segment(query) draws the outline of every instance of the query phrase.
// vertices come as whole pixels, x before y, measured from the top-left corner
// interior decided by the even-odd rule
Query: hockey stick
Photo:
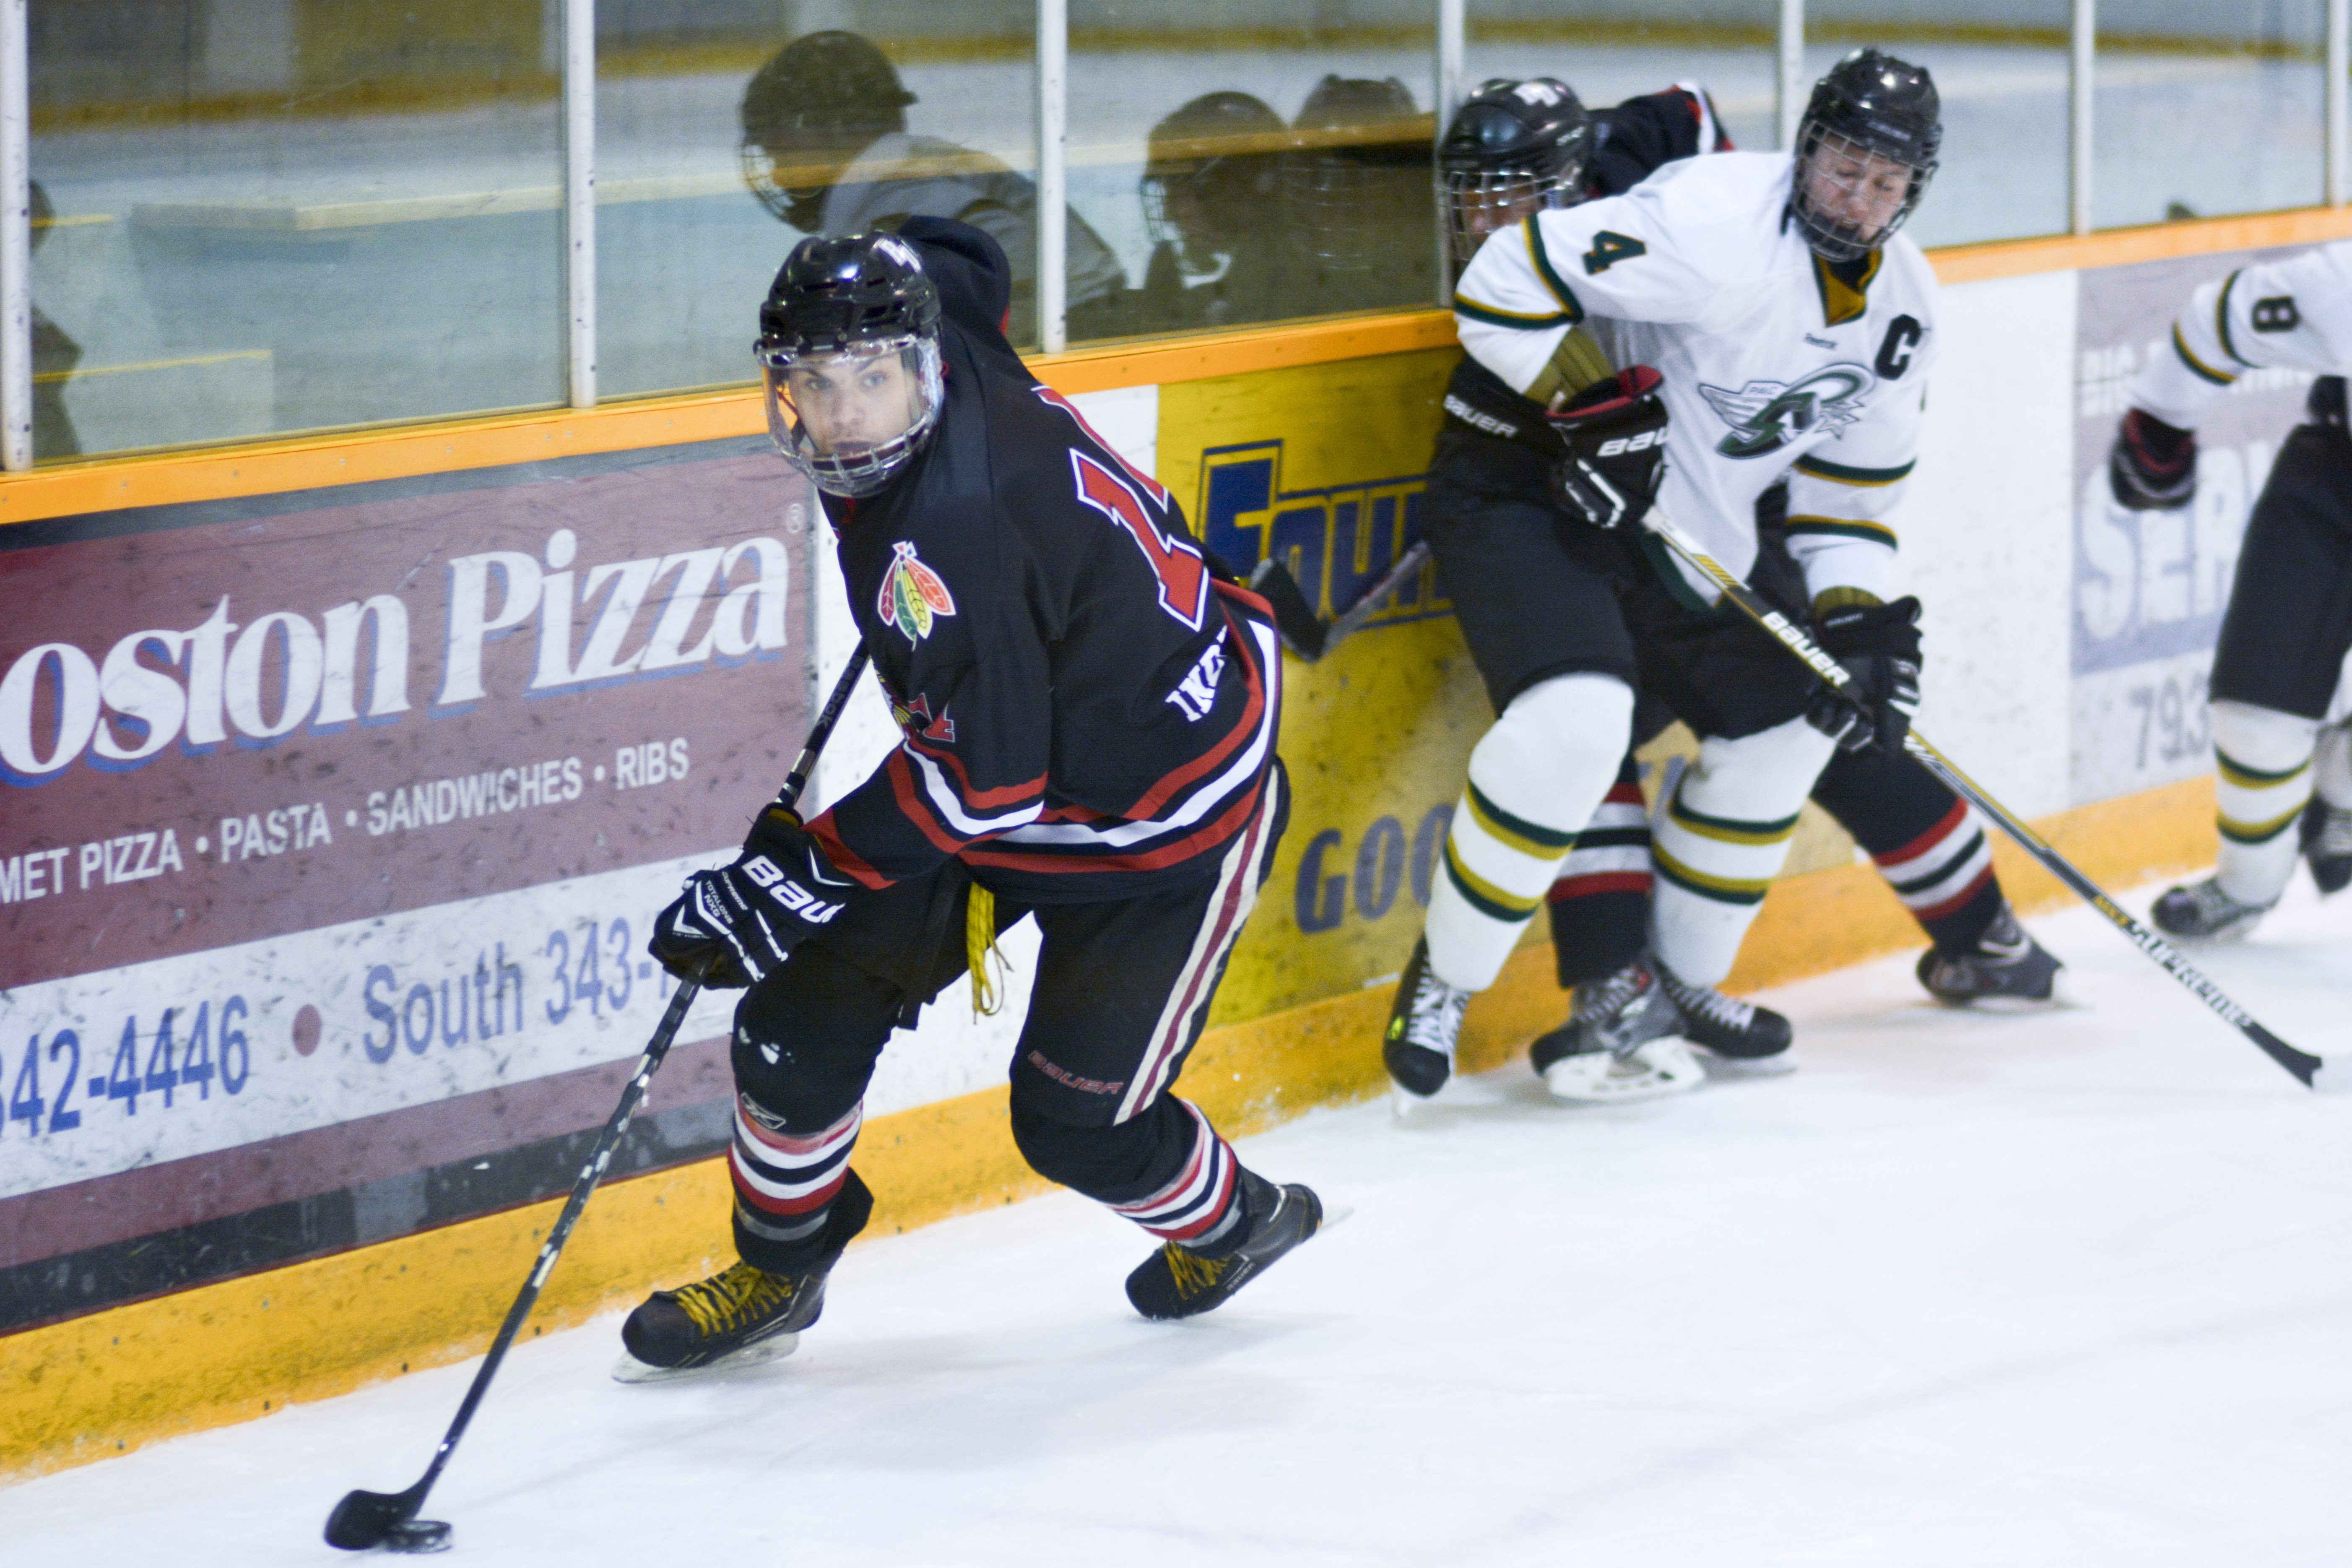
[[[2330,1074],[2324,1059],[2289,1045],[2253,1018],[2152,930],[2132,917],[2032,827],[1969,778],[1914,728],[1906,736],[1906,750],[1991,820],[2033,858],[2121,931],[2133,943],[2288,1073],[2311,1089],[2327,1093],[2352,1089],[2352,1074]],[[1841,695],[1851,695],[1852,676],[1801,627],[1766,604],[1654,507],[1643,523],[1681,558],[1717,585],[1726,597]]]
[[[682,981],[574,1184],[566,1205],[558,1217],[422,1479],[404,1491],[389,1495],[355,1489],[339,1501],[325,1526],[325,1539],[330,1545],[352,1552],[381,1547],[404,1553],[446,1550],[452,1531],[448,1523],[415,1518],[467,1426],[583,1213],[701,987],[698,979]],[[795,803],[868,661],[868,651],[861,645],[852,657],[814,725],[775,802],[790,809]]]
[[[1422,571],[1433,554],[1426,540],[1415,542],[1350,607],[1327,623],[1320,618],[1288,568],[1273,555],[1261,562],[1249,579],[1249,587],[1267,599],[1275,613],[1277,629],[1286,644],[1305,662],[1317,662],[1345,638],[1362,627],[1409,579]]]

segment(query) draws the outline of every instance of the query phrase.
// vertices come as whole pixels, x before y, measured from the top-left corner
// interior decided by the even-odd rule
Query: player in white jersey
[[[1894,535],[1887,523],[1916,457],[1927,372],[1935,354],[1934,279],[1917,247],[1896,233],[1932,176],[1941,130],[1928,74],[1871,49],[1848,56],[1814,89],[1794,156],[1726,153],[1669,164],[1623,195],[1538,212],[1488,239],[1459,282],[1455,305],[1463,346],[1499,382],[1542,411],[1564,444],[1561,494],[1582,524],[1538,512],[1429,529],[1443,574],[1480,578],[1479,613],[1505,626],[1544,626],[1549,649],[1474,752],[1423,936],[1402,976],[1384,1051],[1392,1077],[1409,1092],[1443,1081],[1466,996],[1492,983],[1570,847],[1617,778],[1639,688],[1663,699],[1702,739],[1655,835],[1654,966],[1696,987],[1721,982],[1787,849],[1798,811],[1836,744],[1899,746],[1917,699],[1917,601],[1892,594]],[[1652,498],[1727,565],[1797,616],[1854,673],[1861,700],[1837,699],[1637,526]],[[1568,1098],[1631,1098],[1694,1087],[1701,1074],[1680,1040],[1632,1028],[1537,1065]],[[1759,552],[1755,503],[1783,476],[1790,485],[1785,548]]]
[[[2218,774],[2219,861],[2213,879],[2168,890],[2154,906],[2156,922],[2175,935],[2219,940],[2242,938],[2280,898],[2301,850],[2324,894],[2352,884],[2352,740],[2343,725],[2324,725],[2352,641],[2352,439],[2347,439],[2345,374],[2352,370],[2352,241],[2325,246],[2284,261],[2248,267],[2198,289],[2172,329],[2170,353],[2158,354],[2141,374],[2110,460],[2116,500],[2131,510],[2172,510],[2189,505],[2196,485],[2195,426],[2247,370],[2279,367],[2320,373],[2309,396],[2307,421],[2288,436],[2249,520],[2209,686]]]

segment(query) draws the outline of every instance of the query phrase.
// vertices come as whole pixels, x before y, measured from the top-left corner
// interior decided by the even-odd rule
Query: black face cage
[[[1933,159],[1922,165],[1903,155],[1835,131],[1815,119],[1801,125],[1792,182],[1790,208],[1811,249],[1828,262],[1853,262],[1881,247],[1899,229],[1916,207],[1939,163]],[[1822,152],[1860,160],[1874,157],[1900,164],[1909,169],[1908,190],[1893,215],[1874,232],[1864,232],[1842,220],[1816,211],[1810,203],[1811,170],[1814,157]]]
[[[772,177],[773,160],[762,145],[747,135],[740,142],[739,153],[744,182],[761,204],[777,221],[789,224],[793,196],[775,184]]]
[[[1531,210],[1565,207],[1574,203],[1567,171],[1546,174],[1525,169],[1497,171],[1446,169],[1438,174],[1437,195],[1454,259],[1466,265],[1493,231],[1508,226]]]

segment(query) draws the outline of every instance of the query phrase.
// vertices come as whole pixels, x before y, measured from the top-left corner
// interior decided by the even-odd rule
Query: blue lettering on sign
[[[1201,521],[1202,541],[1223,561],[1245,574],[1268,556],[1284,559],[1309,603],[1327,617],[1350,607],[1423,532],[1426,475],[1376,479],[1333,488],[1286,490],[1282,488],[1283,442],[1274,441],[1209,449],[1203,456]],[[1447,614],[1450,607],[1429,585],[1434,577],[1428,571],[1402,585],[1372,626]]]
[[[1394,816],[1381,816],[1368,826],[1353,854],[1354,910],[1362,921],[1375,922],[1388,914],[1408,885],[1416,906],[1427,908],[1452,810],[1450,802],[1430,807],[1419,820],[1409,844],[1402,824]],[[1310,839],[1300,860],[1294,887],[1294,915],[1300,932],[1311,934],[1338,929],[1348,917],[1351,873],[1333,868],[1348,863],[1345,835],[1339,828],[1326,828]]]

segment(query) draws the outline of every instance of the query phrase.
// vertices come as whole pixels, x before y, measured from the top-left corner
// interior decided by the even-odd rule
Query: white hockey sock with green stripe
[[[2242,903],[2265,908],[2280,898],[2300,853],[2296,824],[2313,791],[2312,760],[2318,726],[2316,721],[2247,703],[2216,700],[2210,707],[2217,763],[2216,800],[2220,840],[2216,877],[2223,892]]]
[[[1454,811],[1425,926],[1432,970],[1438,978],[1460,989],[1481,990],[1492,984],[1528,921],[1538,911],[1559,866],[1614,783],[1630,735],[1633,693],[1614,677],[1577,673],[1544,681],[1516,697],[1471,754],[1466,788]]]
[[[1785,861],[1801,809],[1835,744],[1801,718],[1748,737],[1706,739],[1653,825],[1653,852],[1656,873],[1653,908],[1653,942],[1657,956],[1677,978],[1696,985],[1716,986],[1726,977],[1773,879]]]

